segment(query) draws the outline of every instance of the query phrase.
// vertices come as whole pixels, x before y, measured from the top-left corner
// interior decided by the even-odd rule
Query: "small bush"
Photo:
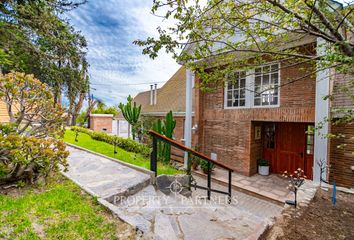
[[[39,177],[47,177],[51,172],[59,170],[59,164],[67,168],[67,163],[66,159],[69,154],[65,149],[65,143],[52,138],[43,139],[43,138],[21,136],[17,134],[3,135],[0,134],[0,185],[23,182],[34,183]]]
[[[78,131],[89,135],[92,139],[105,142],[111,144],[116,143],[116,147],[117,146],[127,151],[141,154],[144,156],[149,156],[151,149],[147,146],[143,144],[136,142],[135,141],[131,139],[127,139],[117,136],[112,136],[102,132],[94,132],[86,128],[76,126],[72,126],[70,130],[77,131]]]

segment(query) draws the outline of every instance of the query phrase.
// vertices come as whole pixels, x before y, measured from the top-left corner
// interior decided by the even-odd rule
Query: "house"
[[[182,143],[185,143],[184,138],[185,113],[186,105],[186,71],[185,67],[181,67],[161,88],[157,88],[156,83],[155,86],[151,85],[151,90],[138,93],[134,98],[134,102],[142,106],[141,115],[145,117],[150,117],[153,119],[160,119],[164,118],[169,111],[172,111],[174,119],[176,120],[176,126],[174,132],[174,139]],[[180,161],[183,161],[183,154],[175,149],[173,149],[172,153],[172,159]],[[192,110],[192,118],[194,122],[194,115],[195,107],[193,103]],[[193,142],[193,147],[197,145],[196,135]],[[194,102],[194,95],[193,93],[192,101]]]
[[[286,61],[276,61],[269,59],[268,63],[246,71],[236,70],[232,75],[227,77],[225,86],[219,86],[212,92],[203,92],[196,89],[196,110],[197,140],[201,152],[213,156],[219,161],[232,168],[236,172],[249,176],[257,173],[257,161],[264,158],[270,162],[270,171],[274,173],[293,172],[298,168],[303,169],[307,178],[319,181],[321,172],[318,162],[322,160],[332,166],[322,174],[323,178],[331,181],[336,180],[338,185],[354,188],[354,142],[352,138],[354,134],[354,124],[332,126],[322,120],[332,116],[333,105],[353,108],[353,100],[344,97],[337,90],[337,100],[332,103],[323,97],[336,92],[332,85],[338,86],[340,81],[345,81],[344,77],[327,70],[316,71],[316,65],[307,63],[293,64]],[[321,51],[318,38],[308,38],[296,43],[296,47],[312,52]],[[342,132],[345,138],[329,140],[321,135],[330,133]],[[186,72],[187,84],[186,93],[191,92],[193,79],[187,75],[190,70]],[[347,144],[343,150],[338,148],[338,144]],[[314,132],[313,129],[321,124],[322,128]],[[197,75],[195,82],[201,81]],[[190,126],[186,131],[191,132]]]
[[[0,123],[5,123],[9,121],[9,117],[7,111],[5,103],[2,101],[0,101]]]

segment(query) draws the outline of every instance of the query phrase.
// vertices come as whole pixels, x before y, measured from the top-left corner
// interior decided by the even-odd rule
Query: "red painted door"
[[[278,123],[278,129],[276,138],[277,146],[277,172],[282,173],[286,171],[291,174],[298,168],[305,169],[305,143],[306,135],[305,137],[306,128],[305,130],[306,124],[290,123]]]

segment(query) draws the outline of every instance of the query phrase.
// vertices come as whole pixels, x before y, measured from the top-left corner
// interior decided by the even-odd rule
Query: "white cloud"
[[[71,12],[68,16],[76,29],[81,31],[88,41],[88,58],[90,65],[90,73],[93,90],[93,94],[98,98],[102,99],[107,105],[114,105],[125,100],[126,96],[130,95],[134,96],[140,91],[149,90],[149,83],[167,81],[180,66],[172,58],[163,51],[157,59],[153,60],[141,54],[141,49],[137,46],[133,45],[132,41],[138,39],[144,39],[148,36],[157,36],[156,27],[162,24],[161,19],[150,14],[151,1],[133,0],[110,0],[108,1],[90,1],[85,5]],[[146,85],[130,85],[136,83],[146,83]]]

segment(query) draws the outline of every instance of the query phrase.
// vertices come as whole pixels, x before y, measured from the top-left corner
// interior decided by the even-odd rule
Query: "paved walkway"
[[[212,192],[211,201],[206,200],[206,190],[201,190],[193,191],[192,198],[185,198],[179,195],[172,194],[168,196],[159,191],[155,190],[152,186],[148,187],[134,195],[115,204],[106,204],[109,208],[127,222],[144,232],[144,237],[154,239],[173,240],[182,239],[199,240],[232,239],[238,240],[245,239],[257,239],[259,236],[273,220],[274,217],[280,215],[283,208],[270,202],[239,192],[233,192],[233,201],[228,205],[226,196]],[[198,184],[206,186],[206,181],[202,178],[195,176]],[[225,191],[225,187],[214,183],[213,188]]]
[[[185,198],[178,194],[167,196],[149,184],[151,175],[102,156],[72,147],[67,147],[70,152],[69,160],[69,171],[64,174],[74,181],[91,194],[98,196],[98,201],[109,209],[120,218],[133,226],[143,234],[142,239],[161,239],[165,240],[174,239],[198,240],[229,239],[256,239],[272,221],[274,217],[280,214],[283,208],[276,204],[234,190],[232,203],[228,205],[226,196],[212,193],[212,201],[205,200],[206,190],[193,191],[192,198]],[[225,191],[225,187],[214,182],[212,187]],[[207,185],[204,179],[196,176],[199,185]]]
[[[294,195],[287,188],[288,184],[288,180],[280,176],[275,174],[271,174],[268,176],[262,176],[258,174],[249,177],[236,173],[232,173],[232,185],[239,189],[258,196],[270,199],[276,201],[280,203],[285,203],[285,200],[292,199]],[[228,183],[228,172],[224,170],[219,168],[215,168],[212,174],[212,178],[220,183],[224,184]],[[204,176],[205,174],[198,170],[196,173]]]
[[[100,198],[111,200],[116,196],[125,195],[130,195],[140,190],[150,184],[151,175],[126,166],[116,161],[92,153],[68,146],[67,149],[70,153],[68,159],[69,167],[69,171],[64,174],[90,193]]]

